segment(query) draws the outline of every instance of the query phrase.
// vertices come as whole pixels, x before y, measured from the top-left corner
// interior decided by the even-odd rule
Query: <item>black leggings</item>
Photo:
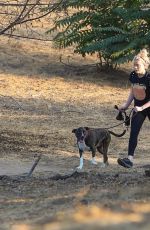
[[[132,119],[131,122],[131,129],[129,141],[128,150],[128,155],[129,155],[133,156],[134,154],[135,149],[137,145],[138,140],[138,136],[141,128],[146,117],[148,116],[149,120],[150,118],[150,109],[147,109],[141,112],[133,113]]]

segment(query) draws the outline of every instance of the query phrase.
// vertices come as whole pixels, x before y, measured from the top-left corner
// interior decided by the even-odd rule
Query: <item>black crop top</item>
[[[137,106],[141,106],[148,102],[149,100],[150,102],[150,75],[147,71],[143,77],[138,77],[137,73],[134,71],[130,73],[129,81],[131,82],[134,98],[134,105]]]

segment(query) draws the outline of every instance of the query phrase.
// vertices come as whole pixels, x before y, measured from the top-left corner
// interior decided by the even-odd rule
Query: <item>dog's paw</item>
[[[97,165],[97,162],[96,161],[92,159],[91,162],[92,164]]]
[[[102,168],[104,168],[108,166],[110,164],[107,162],[105,163],[101,163],[100,166]]]
[[[79,166],[75,168],[78,170],[82,170],[83,166]]]

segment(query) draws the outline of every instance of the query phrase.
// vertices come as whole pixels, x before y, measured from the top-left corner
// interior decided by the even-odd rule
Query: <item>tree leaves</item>
[[[123,63],[132,59],[135,53],[145,46],[149,48],[150,40],[150,14],[149,1],[139,0],[119,0],[115,1],[93,0],[72,0],[67,2],[64,8],[70,10],[70,8],[76,9],[74,13],[61,19],[57,21],[52,29],[47,32],[52,33],[53,31],[57,31],[57,34],[54,39],[55,43],[61,48],[62,48],[74,45],[75,47],[74,51],[83,55],[97,53],[101,55],[106,63],[111,65],[114,63],[116,64]]]

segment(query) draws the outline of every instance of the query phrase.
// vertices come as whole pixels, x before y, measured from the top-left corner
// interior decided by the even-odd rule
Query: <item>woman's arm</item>
[[[140,106],[135,106],[134,110],[136,111],[134,112],[139,112],[145,110],[145,109],[150,107],[150,101],[144,104],[145,105],[138,107]]]
[[[131,87],[130,91],[127,101],[122,105],[119,107],[119,110],[126,110],[131,104],[134,98],[133,92]]]

